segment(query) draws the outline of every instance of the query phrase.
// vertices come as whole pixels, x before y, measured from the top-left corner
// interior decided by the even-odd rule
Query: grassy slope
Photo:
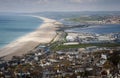
[[[56,51],[57,50],[62,50],[72,48],[83,48],[92,46],[105,47],[116,47],[120,46],[120,44],[118,43],[109,43],[105,44],[85,44],[73,45],[59,45],[52,47],[51,48],[51,49]]]

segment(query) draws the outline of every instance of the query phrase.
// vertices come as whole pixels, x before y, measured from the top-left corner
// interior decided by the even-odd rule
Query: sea
[[[8,14],[7,16],[7,14],[5,15],[1,14],[3,15],[0,15],[0,48],[4,47],[6,45],[22,36],[23,36],[31,32],[36,30],[40,25],[40,23],[41,25],[43,21],[37,18],[31,16],[19,15],[12,15]]]
[[[80,28],[82,27],[78,28],[74,28],[66,30],[66,32],[72,32],[85,33],[92,33],[103,34],[116,33],[120,33],[120,24],[105,24],[101,25],[96,25],[92,26],[91,24],[91,26]]]
[[[11,13],[6,14],[2,13],[2,15],[0,12],[0,48],[4,47],[5,46],[15,40],[27,34],[36,30],[43,22],[43,21],[37,18],[30,16],[26,16],[29,15],[29,13],[25,14],[21,13],[23,14],[15,14],[13,13],[9,14]],[[108,12],[45,12],[41,13],[32,13],[32,15],[41,16],[49,18],[54,19],[61,22],[66,26],[70,25],[74,25],[77,24],[72,22],[63,20],[67,18],[78,17],[85,14],[86,15],[91,14],[89,15],[94,15],[98,14],[101,15],[105,15],[109,13],[110,14],[114,14],[116,15],[120,13],[120,12],[110,12],[112,13]],[[85,28],[75,28],[67,30],[65,31],[75,32],[79,32],[96,33],[107,33],[120,32],[120,24],[109,24],[107,25],[101,25],[89,26]]]

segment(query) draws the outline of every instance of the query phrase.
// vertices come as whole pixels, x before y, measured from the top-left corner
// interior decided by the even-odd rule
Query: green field
[[[70,18],[66,20],[69,21],[78,22],[82,22],[95,21],[101,21],[105,19],[104,17],[98,16],[86,16],[88,17],[80,16],[82,17]]]
[[[86,44],[72,45],[59,45],[59,44],[55,46],[51,47],[51,49],[55,51],[60,50],[62,50],[72,48],[83,48],[92,46],[105,47],[116,47],[120,46],[120,44],[118,43],[108,43],[104,44],[100,43],[101,44]]]

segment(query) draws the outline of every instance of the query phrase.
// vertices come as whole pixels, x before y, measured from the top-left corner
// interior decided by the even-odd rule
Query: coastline
[[[40,44],[45,44],[50,42],[56,35],[56,31],[61,24],[62,26],[62,23],[55,21],[57,20],[49,19],[44,17],[36,16],[31,16],[42,20],[43,20],[43,24],[39,26],[40,27],[36,30],[22,37],[21,37],[18,39],[12,42],[6,46],[4,48],[0,49],[0,57],[4,57],[8,59],[11,59],[13,55],[14,56],[20,56],[27,53],[32,50],[37,46]]]

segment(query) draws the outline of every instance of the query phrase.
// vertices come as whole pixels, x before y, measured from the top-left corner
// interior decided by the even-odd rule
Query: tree
[[[43,68],[37,64],[34,64],[33,70],[31,72],[31,77],[36,78],[41,78],[42,76]]]
[[[113,68],[112,73],[114,77],[116,73],[118,76],[119,71],[118,66],[119,63],[120,65],[120,51],[115,51],[109,55],[108,60],[109,62],[113,64]]]
[[[112,66],[111,62],[107,61],[103,64],[103,68],[107,69],[111,69],[113,65]]]

